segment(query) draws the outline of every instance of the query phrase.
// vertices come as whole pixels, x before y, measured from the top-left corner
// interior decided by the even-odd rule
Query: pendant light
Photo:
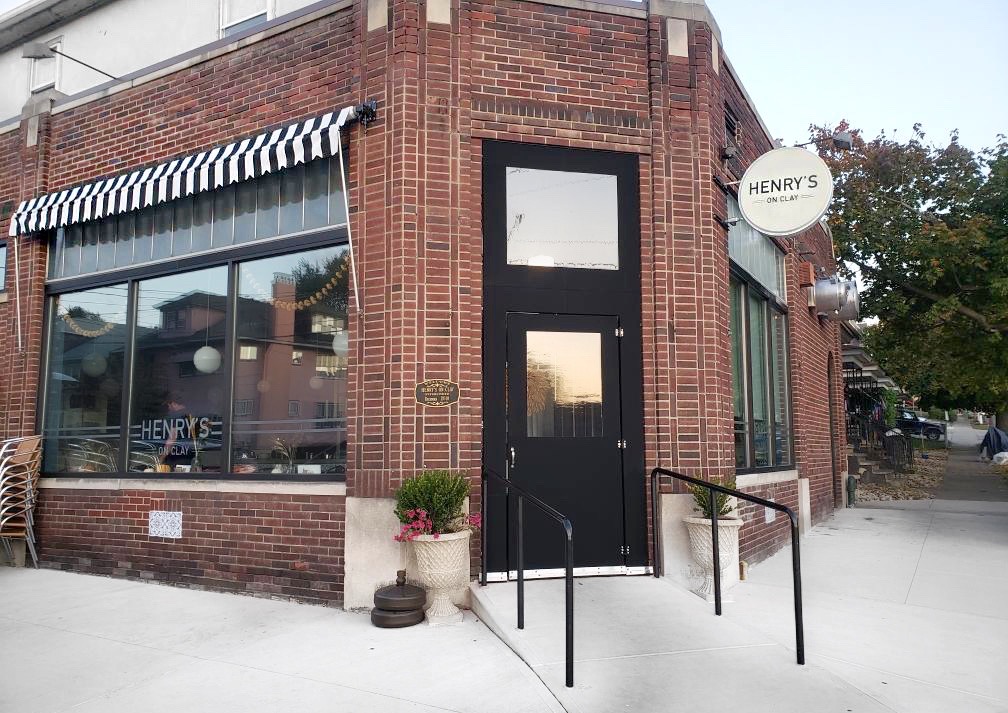
[[[100,353],[94,351],[82,359],[81,366],[81,371],[88,376],[93,377],[97,377],[105,373],[107,368],[107,359]]]
[[[201,347],[194,353],[193,360],[193,364],[198,371],[204,374],[211,374],[216,372],[220,367],[222,360],[221,352],[208,344],[209,336],[210,322],[209,318],[210,312],[210,288],[208,283],[207,288],[207,304],[205,338],[205,345]]]

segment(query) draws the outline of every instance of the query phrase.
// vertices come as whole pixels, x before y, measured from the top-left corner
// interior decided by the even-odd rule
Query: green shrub
[[[422,510],[426,512],[431,524],[431,533],[444,533],[460,531],[466,526],[463,510],[463,504],[470,491],[469,482],[462,476],[447,470],[427,470],[405,481],[396,493],[396,504],[395,513],[401,523],[406,524],[413,522],[416,517],[408,514]]]
[[[897,416],[897,405],[901,400],[898,391],[887,389],[882,392],[884,411],[884,423],[891,427],[896,424]]]
[[[694,485],[690,485],[689,488],[693,496],[695,508],[701,513],[701,517],[709,519],[712,518],[711,496],[711,491],[706,487]],[[727,515],[731,512],[730,499],[728,495],[715,491],[714,494],[714,500],[716,504],[719,517]],[[725,487],[735,489],[735,480],[732,478],[724,483]]]

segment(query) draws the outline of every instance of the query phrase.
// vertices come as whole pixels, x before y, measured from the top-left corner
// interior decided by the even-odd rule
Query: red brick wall
[[[228,54],[145,84],[52,116],[50,191],[101,176],[115,174],[253,135],[272,127],[336,110],[356,99],[355,86],[358,48],[355,41],[359,9],[339,12]]]
[[[498,139],[633,152],[640,156],[645,461],[707,478],[733,474],[727,241],[715,216],[724,215],[724,196],[713,179],[735,180],[749,161],[771,147],[725,65],[714,71],[711,32],[705,24],[689,21],[689,57],[668,56],[665,19],[631,17],[516,0],[454,3],[452,27],[426,24],[424,4],[416,0],[391,0],[388,26],[367,33],[360,4],[216,59],[51,117],[49,140],[11,164],[11,152],[0,153],[0,206],[9,194],[13,200],[213,146],[370,97],[379,101],[379,120],[365,131],[354,127],[350,145],[352,224],[363,308],[350,316],[347,495],[388,497],[405,477],[430,466],[458,468],[477,481],[482,446],[482,140]],[[802,477],[810,477],[817,518],[829,511],[832,488],[823,428],[824,364],[837,333],[808,316],[794,278],[796,252],[789,243],[788,269],[797,454]],[[9,343],[0,344],[0,380],[7,408],[7,433],[33,423],[44,250],[37,238],[26,238],[23,269],[32,290],[30,319],[36,336],[24,358],[13,354]],[[418,406],[412,394],[415,383],[441,377],[460,383],[460,402],[444,410]],[[737,167],[721,165],[726,98],[743,122],[743,154]],[[819,233],[805,237],[825,268],[833,258]],[[0,149],[23,140],[23,131],[0,135]],[[762,551],[762,534],[749,533],[752,552]],[[0,306],[0,324],[11,324],[9,304]],[[72,497],[94,498],[93,491],[72,491]]]
[[[35,432],[38,383],[42,338],[44,279],[47,254],[46,246],[37,240],[29,238],[5,239],[7,244],[6,301],[0,303],[0,331],[5,337],[0,343],[0,435],[25,435]],[[27,121],[20,128],[0,135],[0,229],[6,237],[11,213],[23,199],[47,190],[48,155],[46,136],[49,119],[47,114],[34,119],[38,124],[35,146],[28,146],[29,132]],[[20,302],[20,325],[18,321],[18,302]]]
[[[131,490],[42,490],[36,516],[42,566],[268,596],[288,597],[314,603],[333,604],[342,597],[345,500],[342,496]],[[148,512],[152,510],[182,511],[182,539],[148,537]]]
[[[775,512],[773,521],[767,525],[765,518],[766,508],[749,503],[740,502],[738,512],[744,523],[740,531],[740,559],[753,563],[763,560],[790,543],[790,519],[782,513]],[[747,493],[782,504],[797,512],[799,508],[797,482],[792,480],[780,483],[746,488]]]

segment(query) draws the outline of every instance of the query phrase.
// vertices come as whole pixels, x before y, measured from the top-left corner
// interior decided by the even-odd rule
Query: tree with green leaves
[[[834,201],[828,218],[839,258],[850,273],[859,273],[866,290],[862,294],[862,314],[879,318],[879,323],[866,331],[866,344],[883,367],[908,391],[921,396],[923,404],[951,408],[976,408],[999,411],[999,421],[1008,424],[1008,144],[1002,136],[996,146],[975,153],[960,144],[954,132],[946,146],[930,145],[918,124],[907,141],[883,134],[868,141],[844,122],[836,127],[812,127],[812,136],[835,177]],[[848,152],[837,150],[828,139],[836,130],[852,130],[855,148]]]

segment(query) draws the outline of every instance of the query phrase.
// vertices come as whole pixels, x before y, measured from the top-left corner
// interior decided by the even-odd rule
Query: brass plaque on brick
[[[421,405],[436,407],[444,407],[456,403],[459,398],[459,387],[457,383],[451,381],[439,379],[432,379],[417,384],[415,390],[416,401]]]

